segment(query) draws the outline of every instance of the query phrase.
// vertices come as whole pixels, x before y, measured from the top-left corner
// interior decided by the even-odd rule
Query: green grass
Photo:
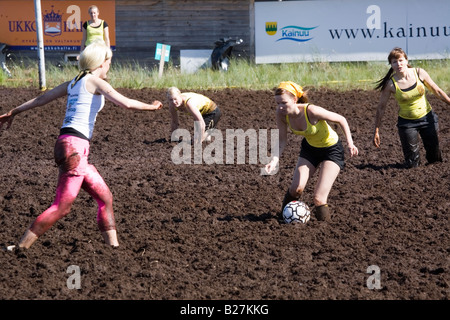
[[[228,71],[214,71],[210,69],[202,69],[193,74],[187,74],[181,73],[180,68],[170,63],[165,65],[163,75],[159,77],[159,67],[149,67],[143,66],[136,62],[118,63],[113,61],[108,75],[110,83],[116,88],[129,88],[133,89],[150,88],[166,88],[172,86],[176,86],[184,90],[238,88],[261,90],[274,88],[279,82],[289,80],[294,81],[307,88],[327,88],[337,90],[350,90],[355,89],[370,90],[374,88],[374,84],[388,71],[389,67],[386,62],[354,62],[332,63],[327,62],[280,64],[255,64],[243,59],[233,59]],[[13,76],[9,78],[0,69],[0,86],[9,87],[21,87],[40,88],[37,62],[30,62],[8,66]],[[450,88],[449,58],[444,60],[411,61],[412,66],[424,68],[441,88],[449,93]],[[45,74],[46,88],[51,88],[62,82],[70,79],[77,74],[77,67],[69,64],[58,67],[48,63]]]

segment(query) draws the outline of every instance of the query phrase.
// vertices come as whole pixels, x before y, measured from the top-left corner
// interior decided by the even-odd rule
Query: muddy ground
[[[442,163],[427,166],[422,152],[423,165],[414,169],[403,169],[400,143],[396,128],[397,108],[394,100],[390,101],[381,130],[382,149],[376,150],[371,143],[376,103],[380,94],[373,91],[338,92],[320,89],[310,91],[310,101],[347,117],[360,156],[346,160],[346,168],[339,176],[328,199],[332,209],[332,222],[318,222],[314,217],[306,224],[285,225],[277,217],[285,191],[289,184],[298,155],[301,138],[290,134],[289,143],[282,157],[279,173],[272,176],[261,176],[262,156],[253,164],[247,156],[245,163],[225,163],[226,155],[224,147],[222,164],[175,164],[171,155],[177,143],[169,141],[169,114],[167,108],[154,112],[126,111],[108,102],[98,117],[91,147],[90,162],[97,167],[112,191],[120,245],[117,249],[106,247],[96,226],[96,203],[82,190],[70,214],[58,222],[22,256],[0,250],[0,300],[368,300],[448,300],[449,295],[450,114],[446,105],[430,94],[429,100],[440,118],[440,138],[444,159]],[[63,99],[17,116],[12,128],[0,135],[0,247],[16,243],[28,226],[53,201],[57,177],[52,150],[64,116],[65,103]],[[255,129],[258,136],[275,128],[274,114],[275,106],[271,91],[226,90],[198,91],[211,97],[222,109],[223,117],[218,127],[226,139],[226,129]],[[39,94],[38,90],[0,88],[0,114]],[[147,89],[138,90],[118,90],[124,94],[140,100],[166,99],[164,91]],[[312,206],[313,177],[301,198]],[[71,266],[78,266],[80,273],[80,288],[71,288],[67,284],[75,284]],[[181,117],[181,126],[193,132],[192,119]],[[373,268],[379,267],[379,289],[368,286],[377,284]]]

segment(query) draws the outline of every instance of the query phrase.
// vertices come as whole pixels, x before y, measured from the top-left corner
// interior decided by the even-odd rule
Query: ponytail
[[[90,73],[92,73],[88,70],[81,70],[75,78],[72,84],[71,83],[71,87],[72,89],[79,80],[80,80],[86,75]]]
[[[387,73],[383,78],[378,81],[376,86],[375,89],[378,90],[382,91],[385,87],[392,76],[394,72],[393,68],[391,67]]]

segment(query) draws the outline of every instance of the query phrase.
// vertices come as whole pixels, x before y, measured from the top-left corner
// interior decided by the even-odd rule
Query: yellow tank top
[[[104,21],[102,20],[100,25],[97,27],[93,27],[88,23],[87,22],[86,33],[86,40],[85,44],[86,46],[94,42],[99,40],[104,41]]]
[[[399,106],[399,116],[404,119],[413,120],[421,118],[431,111],[431,106],[427,100],[425,96],[425,86],[419,78],[416,69],[414,69],[414,73],[416,78],[416,85],[414,89],[405,91],[401,90],[398,85],[394,77],[391,77],[395,87],[395,94],[394,96]]]
[[[304,136],[307,141],[310,145],[314,147],[319,148],[329,147],[336,144],[339,139],[338,135],[329,125],[325,120],[321,120],[316,123],[318,124],[312,125],[309,121],[307,113],[308,104],[304,108],[305,117],[307,124],[307,128],[303,131],[294,130],[291,126],[288,115],[286,115],[286,120],[289,127],[291,131],[295,134]]]
[[[216,105],[212,100],[205,96],[200,94],[191,92],[186,92],[188,93],[182,93],[182,95],[186,97],[186,99],[184,104],[185,108],[187,103],[191,98],[195,98],[196,101],[200,103],[196,104],[198,109],[202,115],[207,114],[215,110],[216,109]]]

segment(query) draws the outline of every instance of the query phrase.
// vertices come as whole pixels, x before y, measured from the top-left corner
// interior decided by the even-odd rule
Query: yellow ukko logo
[[[277,31],[277,22],[266,22],[265,26],[266,32],[269,35],[275,35]]]

